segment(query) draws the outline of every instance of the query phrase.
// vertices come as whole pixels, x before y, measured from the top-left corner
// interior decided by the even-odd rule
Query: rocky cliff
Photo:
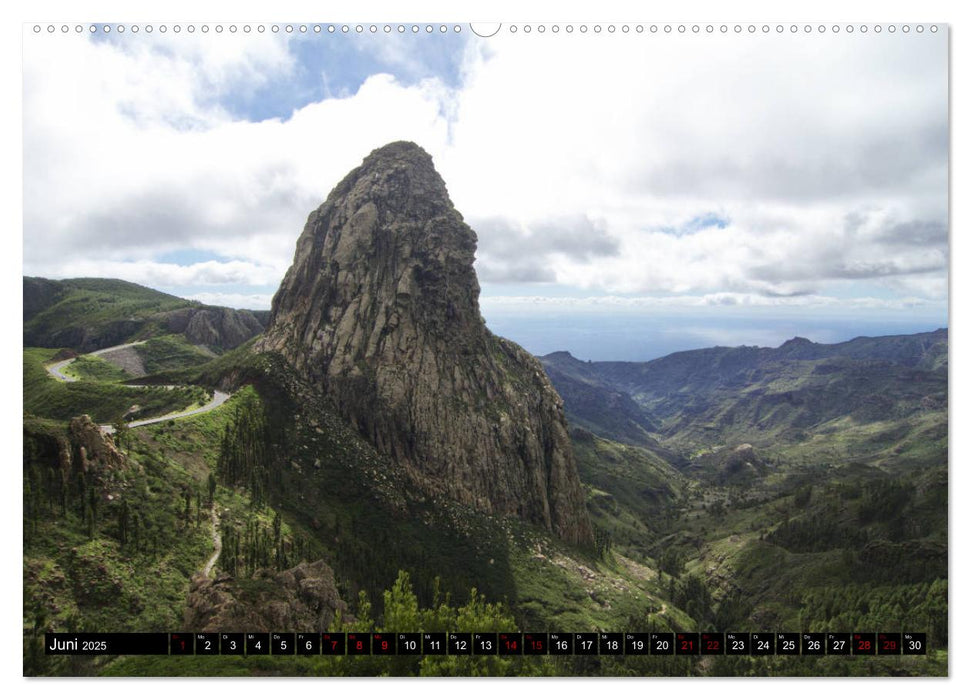
[[[225,349],[235,348],[261,332],[264,327],[254,314],[247,310],[238,310],[221,307],[206,307],[197,308],[183,308],[163,314],[164,321],[171,332],[182,334],[192,344]]]
[[[568,541],[587,545],[593,539],[560,400],[538,361],[516,345],[488,332],[478,308],[479,287],[473,266],[477,237],[453,206],[429,155],[413,143],[397,142],[374,151],[336,186],[324,204],[311,214],[296,247],[294,261],[274,298],[268,330],[255,349],[279,352],[297,371],[325,390],[345,418],[382,451],[406,467],[427,492],[443,494],[488,513],[515,516],[546,527]]]
[[[319,561],[311,563],[304,562],[291,569],[277,573],[261,570],[254,579],[238,581],[225,574],[213,579],[198,575],[193,579],[186,605],[184,620],[187,628],[206,632],[243,630],[262,632],[273,632],[281,630],[326,631],[338,612],[344,621],[354,620],[338,592],[333,572],[325,562]]]

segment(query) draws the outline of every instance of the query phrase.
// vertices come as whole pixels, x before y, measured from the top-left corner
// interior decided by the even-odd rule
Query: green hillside
[[[122,343],[164,331],[162,324],[152,321],[153,317],[163,312],[201,306],[198,302],[193,302],[122,280],[84,278],[56,281],[25,277],[24,282],[24,346],[69,347],[85,352]]]
[[[81,381],[66,383],[53,378],[45,368],[59,356],[60,351],[43,348],[25,348],[23,353],[24,411],[35,416],[65,421],[82,414],[88,414],[96,423],[109,424],[126,415],[128,421],[163,415],[207,402],[209,395],[201,386],[174,388],[129,386],[118,382],[127,378],[112,365],[96,358],[82,358],[79,368],[74,369]]]
[[[543,358],[563,396],[578,468],[595,531],[595,550],[579,550],[517,519],[492,517],[426,492],[341,418],[326,396],[303,380],[278,355],[253,353],[251,341],[214,357],[181,334],[159,330],[133,349],[153,388],[129,386],[130,374],[100,356],[81,356],[64,370],[79,381],[60,383],[44,367],[73,354],[62,349],[24,348],[24,671],[29,675],[315,675],[947,675],[948,495],[946,335],[853,341],[838,348],[798,341],[776,349],[715,349],[645,364],[579,362],[564,352]],[[904,659],[700,658],[432,659],[288,659],[50,658],[39,652],[44,631],[176,630],[189,618],[242,629],[258,619],[257,608],[291,605],[276,579],[309,562],[324,562],[333,573],[333,593],[346,610],[327,624],[336,629],[514,629],[544,631],[783,631],[925,631],[932,654]],[[208,413],[126,430],[115,438],[102,436],[95,424],[115,421],[137,403],[139,416],[158,415],[207,400],[209,386],[235,392],[226,404]],[[214,565],[222,596],[233,596],[235,605],[211,605],[197,593],[202,568],[214,553],[213,523],[217,521],[222,550]],[[39,283],[52,310],[78,292]],[[119,319],[106,307],[77,313],[110,325]],[[31,319],[47,313],[34,304]]]
[[[183,336],[174,334],[155,337],[133,348],[142,361],[146,373],[153,374],[170,370],[190,368],[208,363],[213,358],[213,353],[204,350],[188,342]]]
[[[207,351],[219,352],[236,347],[263,331],[267,313],[208,306],[122,280],[89,278],[58,280],[23,277],[24,313],[23,343],[28,347],[69,348],[81,354],[126,343],[167,336],[179,335],[191,345],[206,347]]]
[[[796,338],[775,349],[750,347],[722,348],[683,352],[645,363],[582,362],[563,352],[541,358],[556,387],[563,387],[565,410],[578,423],[604,436],[627,441],[605,420],[595,425],[581,416],[591,402],[574,402],[578,382],[587,387],[587,393],[619,392],[627,396],[658,426],[650,433],[662,446],[687,457],[714,448],[750,443],[771,453],[792,450],[808,459],[820,458],[908,463],[907,455],[915,450],[922,453],[918,460],[946,459],[947,391],[947,330],[930,333],[880,338],[860,338],[840,344],[824,345]]]

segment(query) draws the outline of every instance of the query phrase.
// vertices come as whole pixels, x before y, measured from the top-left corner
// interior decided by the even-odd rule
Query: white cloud
[[[921,45],[891,37],[667,37],[506,37],[490,43],[490,56],[470,59],[468,88],[462,92],[454,145],[442,166],[456,202],[469,218],[501,215],[519,224],[551,215],[587,216],[605,222],[605,232],[619,240],[619,255],[583,261],[555,255],[544,269],[533,269],[534,278],[610,292],[641,293],[723,290],[788,294],[821,291],[829,281],[863,276],[878,283],[931,270],[946,280],[947,250],[947,99],[946,42],[939,37]],[[708,228],[687,237],[668,232],[711,210],[732,223],[726,229]],[[894,246],[877,239],[889,227],[928,226],[934,235],[899,239]],[[851,214],[863,219],[869,230],[854,230],[847,223]],[[473,168],[483,176],[465,176]]]
[[[215,292],[207,293],[188,294],[186,298],[196,300],[208,305],[229,307],[238,309],[261,310],[267,310],[271,309],[272,294],[251,294]]]
[[[433,82],[403,89],[388,75],[371,76],[352,98],[323,101],[298,110],[288,121],[270,120],[258,123],[237,122],[207,99],[206,87],[220,83],[222,92],[251,80],[286,77],[285,43],[261,40],[243,52],[201,50],[200,44],[153,42],[181,52],[174,55],[151,53],[143,46],[123,51],[116,45],[65,37],[25,37],[25,267],[39,271],[74,265],[136,259],[182,248],[198,248],[274,266],[277,283],[292,258],[294,243],[310,210],[319,205],[331,187],[369,151],[392,139],[409,138],[427,142],[443,142],[447,127],[437,108],[448,92]],[[152,83],[161,86],[157,97],[147,89]]]
[[[46,275],[58,279],[78,277],[102,277],[122,279],[155,288],[193,287],[201,286],[238,285],[256,286],[276,284],[279,280],[279,268],[241,260],[221,261],[208,261],[185,265],[155,262],[150,260],[130,261],[115,261],[80,258],[51,264],[44,268]],[[35,271],[27,267],[24,274],[32,275]]]
[[[90,274],[181,284],[275,284],[287,268],[306,216],[368,151],[394,139],[413,139],[432,153],[458,208],[480,233],[478,270],[485,282],[550,282],[614,294],[736,295],[822,297],[847,280],[860,280],[893,296],[947,299],[947,89],[946,36],[678,36],[508,35],[466,45],[462,87],[455,91],[437,79],[406,87],[387,75],[372,75],[354,95],[308,104],[286,120],[234,121],[219,99],[290,76],[295,60],[283,38],[266,36],[142,36],[102,44],[80,37],[26,35],[24,45],[25,269],[39,275]],[[143,262],[163,252],[187,248],[207,250],[238,260],[240,265],[177,266]],[[405,66],[411,61],[402,44],[367,40]],[[727,224],[684,232],[689,223],[712,212]]]

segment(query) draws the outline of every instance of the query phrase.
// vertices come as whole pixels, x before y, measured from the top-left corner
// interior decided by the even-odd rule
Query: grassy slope
[[[614,548],[623,554],[641,559],[648,558],[659,533],[666,529],[688,481],[659,456],[647,449],[611,441],[580,430],[573,430],[573,443],[580,476],[587,489],[588,507],[596,525],[601,529],[611,533]]]
[[[177,463],[163,459],[158,454],[133,452],[122,471],[88,475],[88,485],[94,484],[93,495],[68,495],[62,505],[46,495],[36,476],[48,468],[59,440],[64,445],[69,438],[63,423],[28,417],[25,421],[25,477],[33,469],[32,487],[42,511],[32,520],[25,519],[23,572],[24,588],[25,673],[90,673],[99,661],[58,659],[34,655],[29,640],[39,641],[29,630],[88,631],[161,631],[179,628],[190,575],[202,567],[212,548],[206,513],[201,513],[194,497],[201,487],[197,480]],[[138,525],[130,524],[126,543],[121,536],[119,526],[123,506]],[[96,500],[95,526],[90,530],[84,514],[84,500]],[[190,494],[189,518],[185,518],[185,493]]]
[[[139,405],[138,417],[148,417],[166,414],[205,401],[206,393],[200,386],[174,389],[131,387],[102,380],[65,383],[55,379],[45,370],[45,365],[50,364],[58,351],[44,348],[25,348],[23,354],[24,410],[38,416],[60,420],[67,420],[83,413],[89,414],[95,422],[104,424],[115,421],[135,405]],[[105,377],[113,373],[103,366],[101,360],[91,359],[83,364],[85,376],[90,377],[94,374]]]
[[[104,337],[113,341],[105,345],[121,343],[147,334],[150,330],[146,322],[153,314],[200,304],[121,280],[81,278],[54,282],[60,292],[53,304],[40,311],[24,323],[25,344],[71,346],[87,337]]]
[[[77,356],[69,365],[62,369],[62,373],[78,380],[86,381],[119,383],[131,378],[129,374],[117,366],[98,356],[90,355]]]
[[[152,338],[143,344],[135,346],[135,350],[142,360],[147,374],[153,374],[169,370],[196,367],[204,364],[212,360],[212,355],[186,341],[182,335],[167,335]]]
[[[785,524],[829,514],[825,506],[835,497],[841,505],[834,517],[846,528],[861,524],[861,508],[870,514],[865,524],[875,540],[903,546],[902,553],[938,561],[937,550],[913,546],[918,540],[937,545],[946,540],[946,523],[931,519],[928,533],[899,533],[899,520],[925,519],[946,509],[946,473],[922,472],[921,481],[904,484],[904,491],[926,495],[922,500],[873,506],[883,495],[865,490],[870,481],[886,482],[887,471],[810,464],[820,445],[794,445],[775,456],[792,460],[766,480],[749,486],[718,487],[702,481],[679,479],[657,454],[598,439],[577,444],[578,461],[589,492],[595,523],[614,534],[615,550],[601,560],[565,548],[534,530],[484,517],[444,503],[432,503],[408,488],[407,481],[322,406],[287,396],[285,371],[268,358],[252,358],[242,349],[212,361],[201,369],[170,371],[167,376],[192,377],[211,383],[230,374],[273,377],[256,384],[272,412],[295,423],[283,436],[280,476],[272,501],[282,511],[287,531],[312,537],[339,575],[346,600],[360,589],[387,589],[400,567],[412,571],[420,599],[428,599],[431,579],[440,573],[458,597],[473,584],[494,600],[508,601],[524,629],[690,629],[702,626],[704,614],[692,619],[672,603],[689,576],[702,578],[714,594],[710,614],[755,629],[772,629],[777,624],[802,625],[814,595],[840,599],[833,591],[847,587],[847,568],[858,568],[857,552],[841,546],[806,552],[797,527],[784,543],[765,538]],[[231,403],[226,410],[139,431],[135,449],[146,458],[176,464],[194,479],[201,480],[216,463],[220,436],[233,411]],[[620,674],[634,670],[644,673],[755,673],[846,672],[839,659],[809,664],[799,660],[745,661],[700,668],[678,660],[667,666],[604,661],[598,670]],[[883,437],[865,434],[884,454],[926,465],[928,458],[940,459],[939,434],[928,448],[927,434],[936,435],[937,420],[931,415],[918,435],[907,434],[888,452]],[[674,577],[658,572],[657,557],[668,550],[681,552],[684,570]],[[243,519],[250,508],[245,491],[220,490],[219,498]],[[894,564],[882,549],[876,561],[862,562],[874,582]],[[904,660],[920,673],[941,673],[942,659],[937,653],[925,660]],[[891,595],[906,594],[911,582],[890,583]],[[797,506],[797,494],[809,484],[816,490]],[[867,670],[886,673],[893,669],[882,660]],[[739,596],[755,604],[738,607]],[[849,430],[832,431],[834,441]]]

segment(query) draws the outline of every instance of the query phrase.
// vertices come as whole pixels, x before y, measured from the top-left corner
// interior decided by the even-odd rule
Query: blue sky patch
[[[154,260],[159,263],[174,264],[182,266],[188,266],[193,264],[213,261],[220,262],[227,262],[233,259],[229,257],[221,255],[213,251],[196,249],[179,249],[156,256]]]
[[[731,223],[729,219],[710,212],[695,217],[683,225],[677,227],[673,226],[662,227],[658,230],[663,233],[680,237],[697,233],[703,230],[714,228],[719,229],[724,229]]]
[[[280,36],[294,60],[292,72],[258,85],[228,83],[213,91],[211,100],[237,119],[256,122],[277,118],[286,121],[298,109],[326,99],[347,97],[355,94],[368,77],[382,73],[390,74],[403,86],[415,85],[426,79],[436,78],[448,87],[457,88],[462,83],[461,66],[468,34],[411,32],[385,34],[380,30],[375,34],[341,33],[339,25],[333,34],[327,32],[327,24],[322,24],[320,33],[309,32]],[[93,41],[110,43],[123,49],[128,42],[140,39],[135,35],[97,32],[90,36]],[[175,51],[163,46],[152,47],[162,55],[171,56]]]

